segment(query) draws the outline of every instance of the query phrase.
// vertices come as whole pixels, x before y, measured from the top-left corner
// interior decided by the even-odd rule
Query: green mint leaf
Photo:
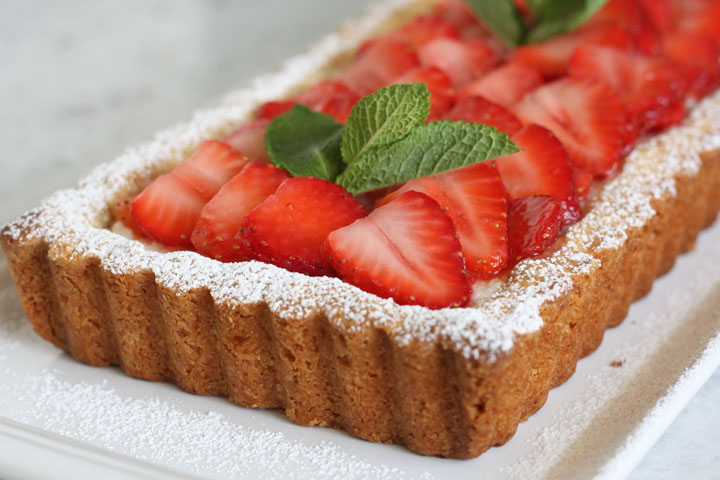
[[[287,171],[293,176],[311,176],[332,181],[344,170],[344,164],[341,157],[340,146],[344,128],[331,117],[317,112],[298,104],[293,107],[290,111],[277,117],[268,125],[265,135],[265,147],[271,160],[274,165]]]
[[[341,150],[343,159],[346,163],[351,164],[360,158],[367,152],[397,142],[409,134],[412,129],[423,124],[429,114],[430,104],[430,94],[426,85],[421,83],[393,85],[379,89],[372,95],[362,98],[353,108],[347,122],[342,140]]]
[[[538,23],[527,32],[525,39],[526,43],[532,43],[542,41],[555,36],[571,32],[587,21],[605,4],[607,0],[537,0],[532,3],[534,12],[538,19]]]
[[[465,0],[482,22],[510,48],[517,46],[523,37],[525,28],[521,18],[512,0]]]
[[[466,166],[494,158],[518,152],[520,148],[510,141],[509,137],[492,127],[475,123],[438,121],[417,127],[404,139],[386,148],[371,151],[355,162],[349,165],[336,181],[350,192],[356,194],[408,181],[414,179]]]

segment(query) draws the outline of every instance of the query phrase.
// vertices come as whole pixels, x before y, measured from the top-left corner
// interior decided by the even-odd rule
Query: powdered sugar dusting
[[[547,257],[523,261],[499,287],[470,308],[433,311],[421,307],[396,305],[392,300],[381,299],[333,278],[312,278],[256,262],[225,264],[188,252],[160,253],[148,250],[141,244],[105,229],[109,221],[109,204],[147,184],[153,177],[168,170],[190,154],[202,140],[221,137],[244,121],[260,102],[283,95],[326,64],[333,57],[349,49],[398,10],[412,4],[412,0],[399,0],[381,5],[364,18],[321,41],[312,51],[289,61],[280,72],[259,78],[250,88],[231,93],[217,107],[196,113],[189,121],[159,133],[152,141],[128,150],[114,162],[99,166],[74,189],[56,192],[37,209],[8,226],[8,233],[16,239],[43,237],[51,244],[50,256],[97,257],[105,269],[116,274],[152,269],[158,283],[183,291],[207,287],[218,303],[233,304],[265,302],[275,314],[287,317],[306,317],[318,312],[349,329],[360,329],[372,325],[384,329],[402,345],[412,341],[439,341],[471,358],[495,359],[512,348],[517,335],[536,331],[542,326],[541,307],[571,289],[575,277],[587,274],[600,266],[597,251],[622,247],[630,228],[643,226],[655,214],[651,201],[675,194],[675,176],[696,174],[700,166],[700,152],[720,147],[716,126],[720,117],[720,93],[700,103],[685,125],[641,143],[627,159],[622,173],[604,186],[586,217],[568,230],[559,249]]]

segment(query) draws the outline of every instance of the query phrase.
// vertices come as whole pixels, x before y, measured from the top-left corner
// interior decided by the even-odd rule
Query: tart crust
[[[189,122],[159,134],[153,141],[128,151],[116,161],[99,167],[74,190],[59,192],[2,230],[0,238],[26,314],[37,333],[82,362],[99,366],[116,364],[132,377],[173,383],[193,394],[225,396],[244,407],[281,408],[294,423],[341,428],[358,437],[373,441],[401,443],[422,454],[470,459],[511,439],[519,423],[543,406],[549,390],[570,378],[578,360],[598,348],[606,328],[621,323],[632,301],[648,293],[656,276],[669,270],[679,254],[691,249],[698,232],[713,222],[720,207],[720,94],[707,99],[694,109],[686,124],[643,143],[629,156],[622,173],[604,186],[584,219],[569,229],[552,253],[519,264],[504,283],[469,308],[434,311],[381,299],[335,279],[308,277],[255,262],[223,264],[190,252],[157,253],[107,230],[112,201],[136,191],[186,157],[203,139],[220,137],[242,122],[258,103],[290,91],[320,71],[326,71],[359,40],[407,8],[409,1],[389,3],[287,64],[284,70],[228,97],[215,109],[197,113]]]

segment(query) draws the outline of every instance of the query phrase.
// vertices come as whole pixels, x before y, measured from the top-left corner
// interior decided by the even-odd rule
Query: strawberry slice
[[[119,200],[113,205],[112,210],[114,221],[119,222],[127,228],[131,230],[134,235],[139,237],[144,235],[140,227],[132,216],[131,211],[131,207],[134,197],[127,197]]]
[[[590,192],[591,187],[594,179],[594,175],[579,168],[575,167],[572,169],[573,181],[577,194],[578,202],[582,205]]]
[[[459,38],[459,34],[452,24],[444,18],[436,16],[421,15],[416,17],[412,20],[404,25],[388,33],[386,37],[405,42],[414,49],[417,49],[423,45],[437,38]]]
[[[360,50],[353,64],[338,78],[361,96],[369,95],[380,87],[388,85],[394,80],[406,72],[418,67],[419,61],[417,56],[406,43],[389,38],[383,38],[372,41]]]
[[[568,150],[571,162],[575,165],[599,176],[608,176],[619,166],[620,155],[627,136],[623,129],[626,119],[626,113],[618,95],[609,87],[603,83],[590,81],[586,79],[564,78],[543,86],[526,95],[515,107],[514,111],[524,124],[536,123],[551,130]]]
[[[528,92],[542,85],[543,81],[542,74],[535,68],[520,61],[512,61],[496,68],[479,79],[464,86],[458,93],[458,99],[473,96],[481,96],[487,98],[500,105],[509,108],[516,103]]]
[[[246,166],[248,158],[245,154],[238,151],[226,143],[213,140],[203,142],[192,156],[180,164],[171,173],[176,176],[196,190],[204,201],[209,201],[226,182]]]
[[[638,0],[610,0],[587,22],[583,28],[588,28],[588,26],[604,24],[610,22],[622,27],[631,35],[635,49],[643,53],[650,54],[656,54],[659,50],[659,36],[655,28],[651,23],[645,11]],[[651,2],[660,4],[664,0],[650,0]]]
[[[396,80],[394,83],[425,83],[431,95],[430,99],[431,105],[430,114],[428,120],[432,121],[440,118],[453,106],[455,94],[450,79],[443,71],[436,67],[421,67],[406,73]]]
[[[270,165],[250,163],[222,187],[209,203],[204,206],[191,237],[192,242],[198,252],[209,257],[226,262],[248,260],[250,256],[248,246],[236,237],[242,225],[243,218],[254,208],[277,190],[280,184],[290,176],[283,170]]]
[[[637,0],[638,3],[642,8],[651,24],[658,30],[663,32],[669,30],[673,25],[673,17],[670,0]]]
[[[715,0],[684,0],[673,2],[673,16],[675,20],[675,29],[679,31],[708,36],[720,44],[720,3]]]
[[[581,214],[573,182],[573,174],[567,152],[562,144],[553,133],[541,126],[532,124],[512,135],[511,140],[524,150],[508,156],[498,158],[494,160],[511,201],[527,196],[538,195],[547,195],[554,196],[560,199],[563,207],[563,218],[564,224],[571,224],[578,220]]]
[[[332,265],[344,280],[366,291],[385,298],[393,298],[397,303],[419,305],[434,309],[466,305],[471,292],[470,284],[464,272],[463,260],[452,220],[433,199],[420,192],[407,192],[392,201],[376,209],[368,216],[329,234],[323,249],[328,256]]]
[[[264,146],[264,137],[266,129],[271,120],[267,118],[263,119],[256,119],[245,124],[227,136],[224,141],[237,150],[247,155],[250,161],[260,163],[271,163]]]
[[[583,46],[576,49],[569,63],[569,74],[574,77],[601,80],[615,90],[619,95],[633,123],[639,126],[638,131],[640,135],[658,127],[662,114],[668,109],[672,110],[675,104],[682,104],[686,87],[686,83],[675,62],[659,57],[650,57],[635,53],[629,53],[606,47]]]
[[[447,120],[473,122],[492,126],[508,135],[512,135],[522,128],[522,124],[515,115],[510,112],[503,107],[479,96],[464,98],[458,101],[451,111],[444,118]]]
[[[367,214],[352,196],[340,186],[326,180],[310,177],[296,177],[284,181],[276,191],[256,207],[243,219],[241,236],[249,245],[253,258],[282,267],[288,270],[314,275],[331,275],[332,271],[327,258],[321,254],[320,248],[329,233],[347,225]]]
[[[387,205],[405,193],[411,191],[422,192],[435,200],[454,222],[466,262],[467,269],[474,277],[486,279],[497,277],[506,267],[508,255],[507,238],[507,202],[505,189],[496,168],[488,163],[480,163],[471,166],[409,181],[402,187],[381,200],[380,205]]]
[[[665,56],[673,60],[683,67],[685,76],[688,81],[688,94],[695,99],[700,99],[717,88],[720,83],[720,65],[717,61],[720,57],[720,45],[709,37],[687,32],[667,32],[662,39],[662,51]]]
[[[285,100],[283,101],[272,101],[262,104],[258,109],[256,113],[256,118],[263,120],[273,120],[274,118],[287,112],[297,103],[292,100]]]
[[[438,38],[420,47],[418,54],[422,66],[435,66],[444,71],[450,78],[455,88],[461,87],[492,69],[499,61],[499,57],[490,45],[485,40],[460,40],[449,38]]]
[[[173,171],[154,180],[133,202],[131,208],[131,215],[146,235],[168,246],[191,247],[190,235],[203,207],[227,181],[240,171],[247,163],[247,157],[223,142],[215,141],[205,141],[191,157],[177,166]]]
[[[535,257],[546,251],[556,240],[563,222],[561,201],[557,197],[542,195],[522,197],[511,202],[509,209],[509,246],[511,262],[514,264],[525,258]]]
[[[577,47],[584,45],[597,45],[614,47],[623,50],[629,49],[633,43],[632,35],[621,26],[610,22],[606,22],[579,29],[572,33],[534,44],[522,46],[514,50],[512,59],[521,61],[533,66],[541,72],[545,78],[552,79],[565,75],[567,63]]]
[[[446,0],[436,4],[432,12],[433,16],[441,17],[452,24],[462,39],[475,39],[488,37],[488,33],[476,17],[474,13],[467,3],[461,0]]]

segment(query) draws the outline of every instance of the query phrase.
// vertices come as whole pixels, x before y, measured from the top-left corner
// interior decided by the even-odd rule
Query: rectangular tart
[[[111,231],[110,206],[118,199],[134,193],[187,157],[203,140],[222,137],[246,120],[261,102],[280,97],[333,70],[363,38],[423,7],[428,2],[389,1],[319,43],[309,52],[288,61],[278,73],[258,78],[249,88],[228,94],[217,107],[195,113],[189,121],[159,133],[152,141],[130,149],[113,162],[99,166],[74,189],[56,192],[36,208],[3,228],[0,238],[29,321],[39,335],[88,365],[119,365],[130,377],[171,382],[194,394],[225,396],[242,407],[281,408],[294,423],[346,429],[351,435],[375,442],[400,443],[421,454],[469,459],[511,439],[519,424],[543,405],[550,389],[569,379],[579,359],[598,348],[606,328],[621,323],[632,301],[647,294],[657,276],[669,270],[679,254],[691,249],[698,232],[713,222],[720,207],[720,94],[712,95],[694,107],[684,124],[640,143],[627,158],[622,172],[596,192],[587,215],[565,233],[553,250],[540,257],[522,261],[506,279],[477,287],[470,307],[437,310],[400,305],[362,291],[333,277],[314,278],[257,262],[224,264],[191,252],[158,253]]]

